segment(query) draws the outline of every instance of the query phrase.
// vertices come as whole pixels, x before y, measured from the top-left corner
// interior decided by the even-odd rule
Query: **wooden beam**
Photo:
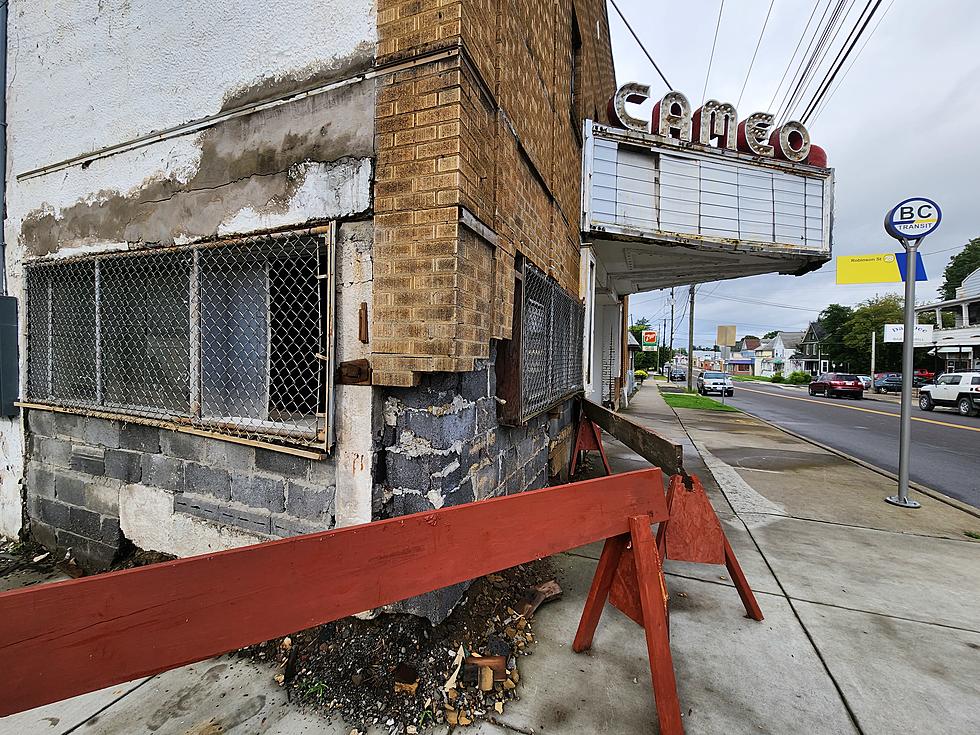
[[[637,423],[620,414],[616,413],[588,400],[582,400],[584,414],[606,432],[613,436],[653,465],[660,468],[667,474],[686,474],[683,465],[683,447],[652,430]]]
[[[660,469],[652,468],[355,526],[91,577],[47,584],[0,594],[0,666],[5,683],[0,689],[0,717],[181,666],[590,543],[630,532],[630,516],[649,516],[652,524],[668,519]]]

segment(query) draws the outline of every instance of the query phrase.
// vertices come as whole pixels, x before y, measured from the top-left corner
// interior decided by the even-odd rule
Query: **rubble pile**
[[[383,614],[371,620],[349,618],[245,649],[239,654],[275,665],[275,681],[286,689],[290,700],[328,716],[339,716],[358,732],[373,727],[392,734],[413,735],[437,724],[463,726],[504,713],[509,702],[519,699],[521,657],[531,655],[534,643],[533,616],[538,605],[561,596],[560,586],[551,578],[550,561],[540,560],[476,580],[454,611],[442,624],[434,627],[425,619],[405,614]]]

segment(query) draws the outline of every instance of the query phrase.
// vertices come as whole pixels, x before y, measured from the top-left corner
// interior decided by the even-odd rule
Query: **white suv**
[[[919,407],[925,411],[931,411],[937,406],[955,407],[960,415],[967,416],[975,416],[980,414],[980,372],[945,373],[936,378],[935,383],[922,386],[919,390]]]

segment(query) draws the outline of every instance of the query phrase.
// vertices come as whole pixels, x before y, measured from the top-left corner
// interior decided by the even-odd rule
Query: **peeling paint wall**
[[[341,221],[337,263],[338,277],[352,288],[337,299],[338,354],[360,356],[345,335],[357,328],[359,302],[371,302],[371,214],[374,165],[375,82],[361,78],[375,64],[375,0],[272,0],[262,4],[185,0],[52,0],[41,3],[11,1],[8,57],[7,284],[10,293],[23,299],[23,264],[26,259],[62,257],[142,246],[182,244],[210,238]],[[338,523],[370,519],[372,483],[373,400],[370,390],[337,390],[337,447],[322,472],[330,472],[330,524],[336,483]],[[23,420],[0,421],[0,533],[15,535],[21,524],[25,454],[34,466],[41,460],[34,441],[25,441]],[[191,553],[195,524],[182,523],[167,537],[171,553]],[[34,474],[36,487],[27,509],[37,514],[43,495],[56,489]],[[120,501],[103,515],[110,527],[125,512],[127,494],[121,491]],[[77,437],[59,435],[59,440],[88,445],[82,424]],[[45,506],[53,515],[63,511],[52,495]],[[215,543],[238,543],[218,533]],[[260,505],[260,515],[280,512]],[[204,502],[190,510],[205,514]]]

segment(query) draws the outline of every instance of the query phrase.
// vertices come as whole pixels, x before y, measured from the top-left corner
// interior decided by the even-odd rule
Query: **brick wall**
[[[489,355],[490,340],[510,337],[513,302],[513,258],[519,251],[571,292],[578,293],[581,120],[585,116],[603,119],[606,101],[615,89],[605,4],[600,0],[560,0],[554,4],[526,0],[378,0],[378,64],[411,59],[442,51],[440,58],[379,77],[376,125],[377,173],[376,180],[374,382],[385,386],[417,385],[423,372],[468,372]],[[578,24],[581,48],[573,53],[573,17]],[[571,91],[573,55],[577,60],[575,108]],[[479,222],[475,232],[461,223],[469,217]]]

